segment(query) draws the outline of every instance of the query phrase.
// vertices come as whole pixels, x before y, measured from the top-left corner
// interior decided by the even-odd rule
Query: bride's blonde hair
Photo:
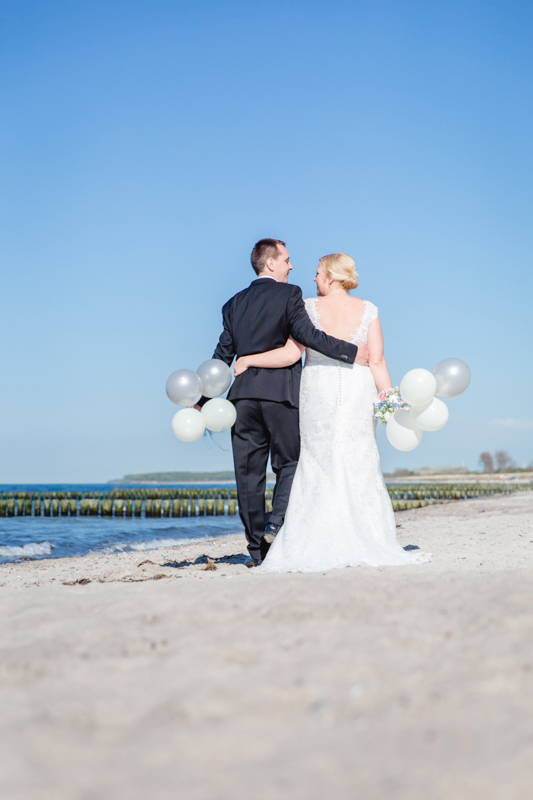
[[[354,259],[342,252],[337,253],[324,256],[319,261],[323,268],[325,275],[328,279],[340,282],[346,291],[356,288],[358,285],[358,275]]]

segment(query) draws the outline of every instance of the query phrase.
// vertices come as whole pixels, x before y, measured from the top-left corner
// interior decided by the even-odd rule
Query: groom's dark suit
[[[282,525],[300,450],[299,423],[299,394],[302,365],[300,360],[289,367],[274,369],[250,368],[235,379],[227,396],[236,406],[237,418],[232,431],[232,441],[240,516],[245,528],[250,556],[261,559],[261,541],[265,525],[265,502],[266,468],[270,450],[272,468],[276,476],[270,521]],[[300,287],[266,278],[255,279],[248,288],[235,295],[223,307],[223,331],[213,356],[231,365],[234,357],[254,354],[284,346],[290,336],[300,343],[335,359],[353,364],[358,351],[355,345],[336,339],[316,329],[308,318]]]

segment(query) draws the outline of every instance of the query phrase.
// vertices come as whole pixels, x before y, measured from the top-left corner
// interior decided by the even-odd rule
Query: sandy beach
[[[255,575],[244,566],[244,539],[235,538],[147,552],[0,565],[0,595],[2,607],[0,793],[7,800],[179,799],[194,800],[316,800],[525,800],[531,796],[533,780],[533,492],[439,505],[396,514],[400,542],[435,554],[432,563],[408,567],[356,568],[316,574]]]

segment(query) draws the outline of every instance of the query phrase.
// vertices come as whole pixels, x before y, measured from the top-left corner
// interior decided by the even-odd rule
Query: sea
[[[92,554],[107,554],[155,549],[236,535],[244,535],[244,530],[238,516],[208,516],[170,518],[107,518],[84,516],[62,517],[0,517],[0,563],[81,556]],[[32,491],[48,492],[69,492],[111,491],[114,487],[108,484],[0,484],[0,492]],[[153,484],[121,484],[119,489],[154,489],[159,487]],[[193,488],[188,484],[166,484],[158,488]],[[219,487],[221,483],[201,484],[201,489]],[[236,485],[224,484],[224,488],[234,489]]]

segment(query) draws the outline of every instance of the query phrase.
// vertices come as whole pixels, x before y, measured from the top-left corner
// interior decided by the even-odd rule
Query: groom
[[[302,365],[300,360],[291,366],[274,369],[250,368],[236,378],[228,394],[236,409],[237,418],[231,434],[240,516],[244,526],[250,555],[247,565],[251,567],[259,565],[283,522],[300,450],[299,423],[299,394]],[[300,343],[336,360],[368,366],[368,353],[366,345],[357,346],[334,338],[316,329],[308,317],[299,286],[287,284],[292,267],[284,241],[266,238],[256,243],[251,254],[251,263],[257,277],[248,287],[231,298],[222,308],[223,330],[213,356],[230,365],[235,357],[253,354],[284,346],[290,336]],[[266,471],[269,454],[276,479],[269,522],[265,530],[265,501]],[[208,399],[202,398],[200,406]]]

